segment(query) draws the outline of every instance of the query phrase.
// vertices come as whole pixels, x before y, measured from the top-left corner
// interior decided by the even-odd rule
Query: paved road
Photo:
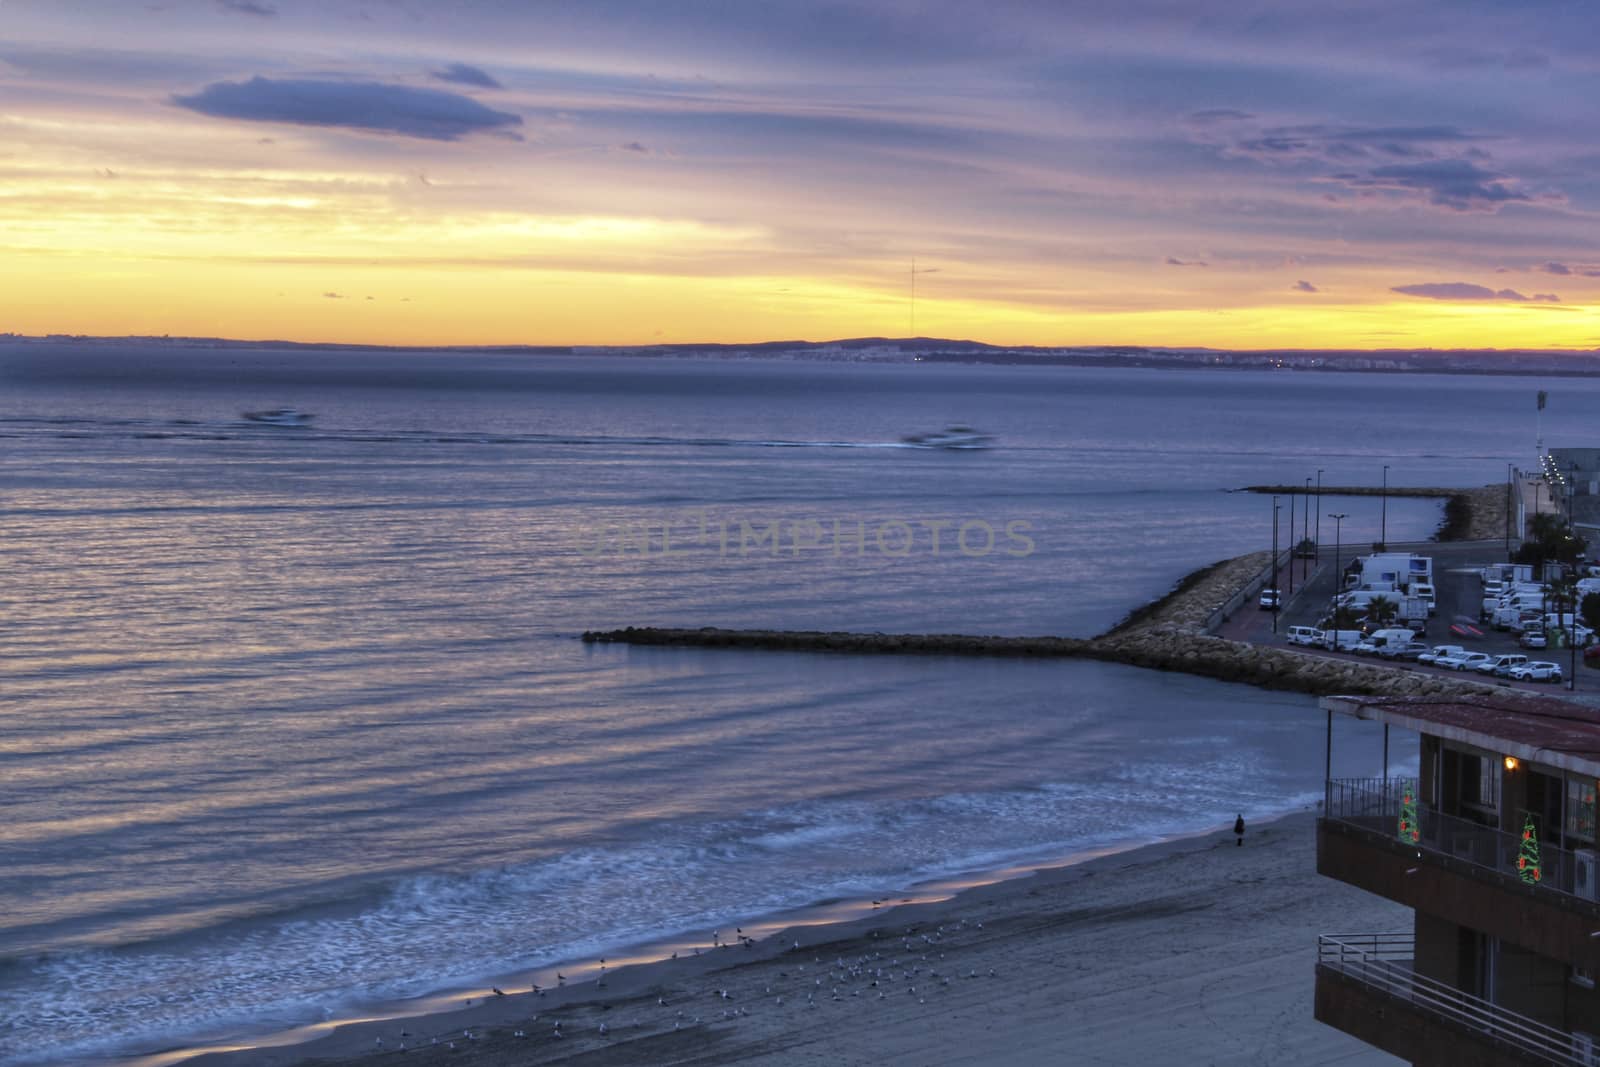
[[[1437,610],[1422,638],[1432,644],[1456,644],[1492,655],[1504,652],[1522,652],[1534,660],[1545,659],[1560,663],[1565,674],[1576,676],[1578,693],[1600,693],[1600,671],[1583,668],[1581,653],[1575,673],[1569,649],[1529,650],[1519,648],[1516,635],[1477,623],[1482,594],[1478,571],[1488,563],[1506,561],[1503,542],[1392,545],[1390,551],[1408,551],[1433,557]],[[1217,629],[1217,635],[1250,643],[1282,645],[1289,626],[1314,625],[1326,614],[1335,589],[1335,568],[1331,553],[1325,552],[1320,562],[1295,561],[1292,594],[1288,566],[1280,569],[1277,586],[1285,592],[1285,606],[1274,624],[1273,613],[1259,610],[1252,599]],[[1514,688],[1551,693],[1569,691],[1566,679],[1559,687],[1548,683],[1511,683],[1470,673],[1466,675]],[[1417,664],[1376,660],[1381,663],[1453,677],[1457,674]],[[1481,632],[1481,636],[1451,633],[1451,624],[1464,620]],[[1359,551],[1342,553],[1338,563],[1345,566]]]

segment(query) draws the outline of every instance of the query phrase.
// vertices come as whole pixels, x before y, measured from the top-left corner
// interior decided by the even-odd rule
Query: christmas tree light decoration
[[[1420,833],[1414,783],[1408,782],[1404,788],[1398,830],[1399,839],[1413,844],[1419,841]]]
[[[1517,866],[1521,879],[1527,884],[1532,885],[1538,883],[1542,876],[1539,844],[1531,814],[1526,814],[1522,836],[1522,841]]]

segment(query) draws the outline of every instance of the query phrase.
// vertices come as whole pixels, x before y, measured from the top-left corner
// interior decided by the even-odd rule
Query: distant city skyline
[[[0,234],[6,291],[0,329],[31,334],[177,334],[379,344],[642,344],[925,334],[1020,346],[1119,344],[1232,348],[1600,347],[1599,22],[1583,4],[1428,0],[1413,4],[1147,0],[1103,4],[686,4],[244,0],[8,0],[0,52]]]

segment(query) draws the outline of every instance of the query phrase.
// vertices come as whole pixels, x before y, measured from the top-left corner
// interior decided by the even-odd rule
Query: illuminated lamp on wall
[[[1519,765],[1519,761],[1513,756],[1506,756],[1504,759],[1504,766],[1507,771],[1516,771]]]

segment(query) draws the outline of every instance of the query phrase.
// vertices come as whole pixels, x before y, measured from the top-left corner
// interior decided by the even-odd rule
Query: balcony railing
[[[1414,940],[1411,934],[1385,934],[1321,935],[1318,939],[1318,964],[1382,994],[1410,1004],[1420,1013],[1445,1020],[1526,1054],[1559,1065],[1589,1065],[1595,1062],[1589,1037],[1563,1031],[1468,994],[1445,983],[1416,973],[1412,968],[1415,952]]]
[[[1401,819],[1407,787],[1416,795],[1415,779],[1335,779],[1327,782],[1326,816],[1331,820],[1376,832],[1426,851],[1444,854],[1472,865],[1520,878],[1523,843],[1520,833],[1509,833],[1460,817],[1441,814],[1417,801],[1415,836],[1401,833]],[[1539,841],[1538,879],[1533,883],[1540,888],[1590,901],[1596,901],[1597,860],[1594,851],[1566,849]]]

